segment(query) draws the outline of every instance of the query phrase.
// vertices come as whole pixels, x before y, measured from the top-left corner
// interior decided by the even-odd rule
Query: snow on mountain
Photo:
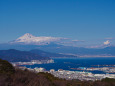
[[[43,45],[49,44],[51,42],[56,42],[67,39],[68,38],[55,37],[38,37],[31,35],[33,34],[27,33],[17,39],[9,43],[19,43],[30,44]]]

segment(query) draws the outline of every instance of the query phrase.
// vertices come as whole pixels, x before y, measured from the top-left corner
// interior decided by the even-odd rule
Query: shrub
[[[15,68],[7,61],[5,60],[1,60],[0,58],[0,74],[8,74],[9,75],[14,73],[15,72]]]

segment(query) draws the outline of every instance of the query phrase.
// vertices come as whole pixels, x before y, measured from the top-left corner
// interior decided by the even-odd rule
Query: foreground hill
[[[100,81],[86,81],[72,80],[68,80],[60,79],[48,73],[37,73],[31,72],[27,70],[14,69],[12,65],[8,62],[3,60],[0,60],[0,86],[115,86],[115,79],[111,79],[107,78]],[[8,69],[12,69],[13,70],[8,70]],[[5,62],[5,67],[4,65]]]
[[[15,71],[14,67],[7,61],[5,60],[1,60],[0,58],[0,74],[8,74],[9,75],[14,73]]]
[[[33,60],[47,60],[51,58],[47,57],[43,57],[37,54],[32,53],[27,51],[21,51],[13,49],[9,49],[11,50],[0,50],[0,58],[6,60],[10,61],[11,62],[20,62],[18,61],[25,62],[23,61],[27,62]]]

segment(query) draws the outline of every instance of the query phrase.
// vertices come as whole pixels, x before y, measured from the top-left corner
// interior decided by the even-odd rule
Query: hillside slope
[[[111,79],[107,78],[100,81],[86,81],[72,80],[68,80],[60,79],[48,73],[36,73],[26,70],[21,70],[17,68],[15,70],[10,63],[6,61],[2,60],[0,60],[0,86],[115,86],[115,79]],[[14,70],[13,71],[11,70],[5,70],[10,68]],[[3,68],[1,70],[1,67],[5,67]],[[4,64],[5,61],[5,66],[3,66]],[[10,75],[8,74],[9,72],[10,74]]]

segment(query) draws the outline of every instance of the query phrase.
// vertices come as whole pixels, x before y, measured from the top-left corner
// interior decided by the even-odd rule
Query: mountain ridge
[[[104,48],[99,49],[95,48],[97,49],[93,48],[87,48],[79,47],[65,46],[56,44],[42,45],[29,45],[15,44],[1,44],[0,47],[1,50],[14,49],[19,50],[23,51],[21,50],[25,51],[29,51],[34,49],[38,49],[46,52],[55,53],[71,54],[82,55],[105,55],[103,56],[107,55],[108,57],[108,55],[115,56],[115,46],[111,46]]]
[[[72,57],[76,58],[78,56],[71,55],[67,55],[63,54],[55,53],[48,52],[37,49],[32,49],[34,50],[30,50],[30,52],[41,55],[41,56],[46,57],[46,56],[52,58],[52,57],[56,58],[54,57],[59,58],[57,57],[61,58],[59,57],[63,58],[66,57],[71,58]]]
[[[21,62],[19,61],[24,62],[28,62],[32,60],[48,60],[51,58],[47,57],[43,57],[37,54],[32,53],[27,51],[21,51],[13,49],[8,49],[10,50],[0,50],[0,58],[4,60],[7,60],[11,62]]]

